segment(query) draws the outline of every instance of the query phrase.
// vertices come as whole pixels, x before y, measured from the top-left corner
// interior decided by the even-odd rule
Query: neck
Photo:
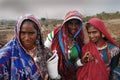
[[[30,51],[36,48],[36,46],[31,46],[33,47],[25,48],[27,51]]]
[[[106,48],[107,48],[107,42],[105,41],[100,42],[102,43],[97,44],[97,48],[98,50],[102,50]]]
[[[101,47],[102,46],[107,42],[103,39],[100,40],[95,43],[97,47]]]
[[[31,57],[35,57],[36,53],[36,47],[31,48],[33,49],[28,49],[27,51]]]

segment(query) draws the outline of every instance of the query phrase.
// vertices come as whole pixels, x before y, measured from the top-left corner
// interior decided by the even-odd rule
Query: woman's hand
[[[84,56],[83,55],[81,62],[83,63],[81,64],[86,64],[88,62],[93,60],[94,59],[91,53],[90,52],[86,52]]]

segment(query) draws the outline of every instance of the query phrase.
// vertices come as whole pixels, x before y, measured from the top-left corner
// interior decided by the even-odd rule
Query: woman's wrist
[[[61,80],[61,76],[58,74],[59,75],[55,78],[53,79],[49,79],[52,80]]]
[[[77,67],[82,66],[83,66],[83,62],[82,64],[81,59],[77,59],[75,64]]]

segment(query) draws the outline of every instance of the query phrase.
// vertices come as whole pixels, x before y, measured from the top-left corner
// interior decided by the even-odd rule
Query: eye
[[[31,35],[35,34],[35,32],[29,32],[30,36]]]
[[[94,34],[95,34],[98,32],[96,31],[91,32]]]
[[[89,35],[91,32],[88,32]]]
[[[73,23],[72,22],[68,22],[68,25],[72,25]]]
[[[26,33],[24,31],[20,31],[20,34],[23,35]]]
[[[80,26],[80,22],[76,22],[75,25],[76,26]]]

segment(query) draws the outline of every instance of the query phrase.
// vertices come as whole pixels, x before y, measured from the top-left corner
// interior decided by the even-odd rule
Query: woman
[[[48,55],[47,52],[48,52],[46,48],[44,47],[42,38],[41,33],[41,27],[39,22],[33,15],[29,14],[24,14],[26,15],[21,16],[17,22],[15,29],[15,35],[13,39],[7,43],[4,47],[0,49],[0,79],[3,80],[3,79],[8,80],[41,80],[45,79],[45,75],[47,74],[46,63],[46,56]],[[36,61],[39,65],[40,69],[38,67],[36,63]],[[40,57],[42,58],[39,58]],[[37,62],[38,61],[40,62]]]
[[[82,29],[82,15],[77,11],[71,11],[67,13],[63,22],[60,26],[58,26],[55,30],[48,34],[47,41],[46,39],[45,46],[49,47],[52,51],[56,51],[56,52],[58,55],[58,73],[61,77],[62,80],[75,80],[75,76],[77,69],[78,66],[76,66],[76,62],[80,62],[79,60],[81,59],[79,59],[81,56],[81,47],[82,47],[84,43],[83,44],[84,37]],[[80,63],[77,65],[81,65]],[[52,72],[49,74],[53,74]],[[56,76],[57,78],[55,79],[58,79],[58,77]]]
[[[84,46],[82,50],[83,54],[83,55],[84,57],[82,59],[83,64],[84,64],[83,68],[78,70],[77,75],[77,80],[109,80],[111,68],[115,65],[117,65],[117,61],[116,63],[112,63],[115,62],[118,56],[119,50],[117,43],[113,40],[105,27],[104,23],[99,19],[97,18],[93,18],[91,19],[87,22],[86,27],[88,34],[90,40],[89,43]],[[92,61],[88,61],[90,60],[85,58],[88,58],[84,56],[85,55],[87,54],[91,54],[92,55],[94,59]]]

